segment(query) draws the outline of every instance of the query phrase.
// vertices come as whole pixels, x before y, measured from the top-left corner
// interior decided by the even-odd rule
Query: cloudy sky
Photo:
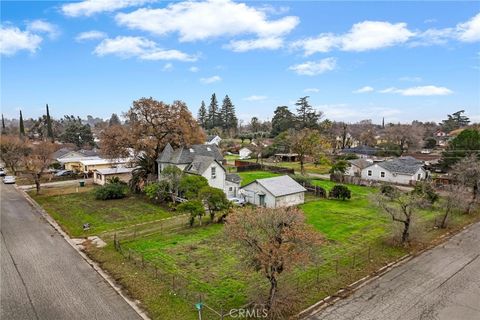
[[[20,108],[26,117],[37,117],[43,113],[45,103],[49,104],[54,117],[70,114],[109,117],[112,112],[120,113],[127,110],[133,100],[149,96],[168,102],[178,99],[185,100],[195,115],[202,99],[208,101],[214,91],[221,99],[226,94],[230,95],[242,120],[255,116],[268,120],[278,105],[292,105],[298,97],[309,95],[312,104],[331,119],[347,121],[370,119],[378,123],[384,116],[386,121],[439,120],[449,114],[463,108],[472,119],[480,122],[480,3],[476,1],[466,2],[317,2],[259,1],[235,2],[223,0],[166,2],[151,0],[89,0],[80,2],[28,1],[1,1],[0,53],[1,57],[1,108],[6,117],[16,117]]]

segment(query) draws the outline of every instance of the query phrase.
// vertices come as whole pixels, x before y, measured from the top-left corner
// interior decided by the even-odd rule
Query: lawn
[[[87,192],[77,192],[67,194],[58,194],[55,190],[62,192],[62,189],[45,189],[44,194],[32,196],[63,228],[71,237],[82,237],[92,235],[101,235],[101,233],[135,224],[167,218],[171,216],[169,212],[157,205],[153,204],[143,197],[135,196],[129,196],[123,199],[109,200],[96,200],[92,191],[87,189],[78,188]],[[90,230],[83,232],[83,224],[90,223]]]
[[[281,288],[287,285],[294,289],[300,302],[292,311],[296,312],[331,294],[408,252],[407,248],[390,246],[388,242],[392,222],[369,202],[369,194],[376,192],[376,188],[348,185],[352,193],[352,199],[344,201],[308,197],[310,201],[300,206],[306,216],[307,222],[325,238],[324,244],[314,250],[318,255],[316,263],[302,267],[282,276]],[[184,280],[183,288],[192,293],[202,293],[205,302],[216,309],[238,307],[249,301],[248,296],[252,289],[256,292],[266,292],[267,283],[261,274],[245,268],[236,246],[224,236],[222,224],[207,224],[201,227],[162,230],[132,238],[120,238],[122,248],[129,249],[149,263],[155,264],[165,273]],[[57,221],[73,235],[84,235],[80,225],[89,221],[96,229],[91,234],[143,221],[150,221],[171,215],[163,209],[146,201],[142,198],[132,197],[120,200],[96,201],[90,192],[81,194],[49,195],[35,197]],[[176,318],[181,320],[195,319],[194,301],[172,291],[171,281],[155,279],[150,272],[127,260],[114,250],[111,241],[105,249],[89,248],[88,252],[126,288],[135,299],[141,300],[152,319]],[[435,237],[449,230],[433,230],[432,226],[440,204],[432,210],[424,210],[420,212],[419,224],[426,235],[422,240],[428,243]],[[240,173],[244,184],[259,178],[273,177],[278,174],[262,171]],[[458,228],[473,219],[458,215],[452,221],[452,228]],[[313,180],[312,183],[330,190],[336,183],[323,180]]]
[[[257,179],[267,178],[274,177],[282,175],[282,174],[275,173],[266,171],[250,171],[246,172],[242,172],[238,173],[242,180],[241,183],[242,187],[243,186]]]

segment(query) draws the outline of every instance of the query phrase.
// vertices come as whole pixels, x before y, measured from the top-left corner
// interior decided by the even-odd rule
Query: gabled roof
[[[94,158],[96,159],[88,158],[84,158],[78,162],[85,166],[92,165],[98,165],[109,164],[113,165],[118,164],[122,164],[130,162],[132,160],[129,158],[107,159],[101,158]]]
[[[206,140],[207,142],[211,142],[214,138],[219,137],[220,139],[222,138],[217,135],[208,135]]]
[[[203,174],[209,167],[212,163],[212,162],[217,161],[212,157],[198,155],[194,157],[194,158],[190,165],[188,165],[185,169],[186,172],[196,174]]]
[[[355,166],[361,169],[363,169],[371,165],[373,163],[364,159],[354,159],[352,160],[348,160],[348,161],[350,164]]]
[[[199,144],[188,147],[181,147],[177,149],[173,149],[169,143],[167,145],[159,156],[157,162],[161,163],[182,164],[188,164],[192,162],[196,156],[200,156],[213,157],[217,161],[221,163],[224,159],[216,145],[201,145]]]
[[[281,196],[303,192],[307,190],[288,175],[282,175],[284,176],[273,177],[271,178],[257,179],[241,188],[244,188],[253,183],[257,183],[264,187],[266,190],[276,197]]]
[[[226,176],[226,180],[231,182],[234,183],[239,184],[241,182],[241,178],[238,174],[232,173],[227,173]]]
[[[376,163],[381,167],[393,173],[405,174],[412,175],[416,173],[419,169],[423,167],[423,162],[407,155],[406,157],[401,157]]]
[[[378,150],[372,147],[364,145],[360,145],[362,146],[359,146],[351,148],[346,148],[342,149],[342,152],[345,153],[351,153],[369,155],[375,155]]]

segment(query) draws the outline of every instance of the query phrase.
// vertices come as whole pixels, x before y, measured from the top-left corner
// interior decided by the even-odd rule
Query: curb
[[[309,307],[303,310],[296,315],[296,319],[305,319],[334,304],[340,300],[346,298],[361,288],[379,278],[394,268],[398,267],[418,256],[442,244],[454,236],[461,233],[474,224],[479,223],[477,220],[476,222],[472,222],[458,230],[448,232],[434,239],[432,244],[414,253],[409,253],[386,265],[366,276],[337,291],[334,295],[328,296]]]
[[[45,210],[22,189],[15,185],[15,187],[36,210],[40,212],[41,216],[54,228],[75,251],[98,273],[113,289],[140,317],[145,320],[151,320],[148,316],[136,303],[123,293],[122,289],[116,283],[113,278],[108,275],[96,262],[91,259],[82,251],[79,248],[66,233],[62,230],[60,226]]]

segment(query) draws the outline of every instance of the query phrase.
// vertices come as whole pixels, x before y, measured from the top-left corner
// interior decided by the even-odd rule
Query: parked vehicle
[[[6,184],[15,184],[16,182],[16,178],[13,176],[5,176],[3,180],[3,183]]]
[[[241,198],[233,197],[235,198],[229,198],[228,200],[232,203],[237,206],[244,206],[246,203],[245,199]]]
[[[0,176],[6,176],[6,170],[4,168],[0,167]]]
[[[55,176],[59,176],[57,177],[64,176],[73,176],[75,173],[73,171],[69,170],[61,170],[56,173],[55,172]]]

